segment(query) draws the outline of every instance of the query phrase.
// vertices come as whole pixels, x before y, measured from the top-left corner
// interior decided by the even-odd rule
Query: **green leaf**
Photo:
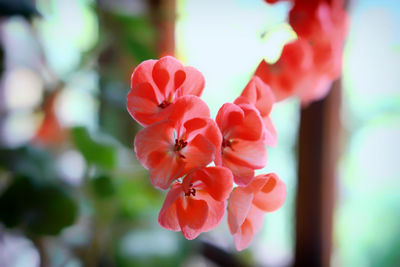
[[[49,235],[56,235],[64,228],[74,223],[77,214],[77,205],[72,197],[60,187],[54,184],[50,184],[40,185],[33,183],[32,179],[24,176],[20,176],[15,178],[13,182],[0,197],[0,220],[8,227],[20,227],[30,234]]]
[[[39,147],[30,146],[24,146],[17,149],[0,149],[0,165],[12,172],[17,173],[21,175],[28,176],[37,180],[49,180],[53,179],[57,172],[55,167],[56,165],[54,159],[50,153],[44,149]]]
[[[117,158],[117,152],[115,147],[110,144],[103,143],[95,140],[91,137],[86,129],[82,127],[77,127],[72,130],[73,137],[75,144],[78,149],[83,155],[88,163],[97,165],[107,169],[111,169],[116,166]]]
[[[103,198],[101,199],[112,197],[115,193],[115,189],[114,185],[109,177],[105,176],[101,176],[90,180],[91,182],[92,188],[95,194],[98,198]]]

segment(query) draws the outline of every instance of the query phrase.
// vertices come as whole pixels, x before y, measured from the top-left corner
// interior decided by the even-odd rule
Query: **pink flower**
[[[342,64],[343,45],[348,26],[348,19],[347,14],[343,8],[343,0],[333,0],[331,1],[316,1],[312,6],[309,2],[300,1],[296,2],[289,14],[289,22],[299,37],[307,40],[310,44],[312,48],[314,56],[314,62],[315,70],[322,74],[327,75],[331,80],[335,80],[340,76]]]
[[[131,78],[131,89],[127,96],[127,108],[131,116],[139,123],[144,126],[147,126],[167,118],[171,112],[171,108],[178,98],[185,95],[191,95],[200,96],[204,88],[205,81],[203,76],[197,69],[188,66],[184,66],[177,60],[170,56],[166,56],[158,60],[147,60],[138,65],[134,71]]]
[[[268,64],[263,60],[259,65],[255,73],[255,75],[261,78],[264,83],[268,84],[271,88],[277,101],[280,101],[294,95],[303,88],[303,84],[306,76],[314,76],[313,72],[313,55],[311,47],[307,41],[302,39],[298,39],[284,46],[281,56],[277,62],[273,64]]]
[[[221,135],[216,124],[210,117],[208,106],[199,98],[195,96],[185,96],[178,99],[175,103],[167,120],[161,121],[139,131],[135,139],[134,145],[136,154],[139,161],[145,168],[149,169],[151,182],[156,188],[167,189],[172,181],[182,176],[196,168],[202,167],[207,165],[215,159],[216,152],[220,149],[222,140]]]
[[[259,77],[253,75],[253,77],[242,92],[242,94],[235,100],[234,104],[253,104],[259,112],[263,120],[265,129],[264,133],[265,141],[268,146],[275,146],[277,142],[277,133],[272,121],[269,116],[271,112],[275,99],[274,95],[269,86],[262,81]]]
[[[343,43],[347,32],[348,24],[348,19],[347,14],[343,8],[343,0],[296,0],[289,14],[289,23],[298,35],[298,39],[286,45],[282,52],[281,58],[274,64],[269,65],[263,60],[259,65],[255,74],[271,87],[277,100],[280,101],[294,95],[299,97],[303,105],[321,99],[327,95],[333,81],[339,78],[342,68]]]
[[[264,142],[264,124],[259,112],[253,105],[245,104],[238,105],[230,103],[225,103],[220,109],[216,117],[216,122],[222,134],[223,139],[220,153],[218,153],[215,161],[216,165],[224,166],[230,169],[234,176],[235,183],[241,186],[247,185],[254,176],[254,170],[263,168],[266,164],[267,160],[267,153]]]
[[[248,247],[254,236],[260,229],[263,223],[264,212],[273,212],[278,209],[283,205],[286,195],[286,185],[279,179],[277,175],[273,173],[261,175],[257,175],[247,187],[236,187],[233,191],[229,200],[228,213],[228,226],[231,233],[234,237],[235,243],[237,250],[242,250]]]
[[[232,173],[227,169],[223,167],[204,167],[196,170],[190,173],[183,179],[182,183],[178,182],[173,183],[168,193],[158,217],[159,224],[164,228],[175,231],[181,231],[185,238],[190,240],[195,238],[202,232],[208,231],[216,227],[221,221],[224,215],[226,206],[226,202],[232,189],[233,183]]]

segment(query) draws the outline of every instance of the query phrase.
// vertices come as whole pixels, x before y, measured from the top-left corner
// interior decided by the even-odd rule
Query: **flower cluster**
[[[289,14],[289,22],[291,26],[295,31],[298,37],[296,40],[284,46],[280,59],[274,64],[268,64],[263,60],[259,65],[255,74],[260,77],[263,81],[271,86],[277,101],[283,100],[292,95],[297,95],[301,100],[303,104],[307,104],[313,101],[321,99],[326,96],[333,81],[339,78],[341,71],[343,45],[348,26],[348,18],[343,6],[343,0],[286,0],[294,3]],[[264,0],[269,3],[275,3],[281,0]]]
[[[157,60],[143,61],[134,71],[131,78],[131,89],[127,96],[127,107],[130,114],[138,123],[145,127],[139,131],[135,138],[134,147],[138,160],[150,173],[150,180],[154,187],[164,190],[169,190],[158,217],[159,224],[168,230],[179,231],[188,239],[194,239],[201,233],[215,228],[222,220],[228,205],[228,224],[238,250],[246,248],[260,227],[264,213],[276,210],[283,204],[286,194],[285,186],[275,173],[255,176],[254,170],[264,168],[268,160],[265,145],[272,146],[277,142],[276,131],[269,116],[275,99],[271,89],[259,78],[254,76],[234,103],[226,103],[220,109],[214,121],[210,116],[210,112],[206,103],[200,99],[204,86],[204,79],[201,73],[192,67],[185,67],[173,57],[167,56]],[[234,182],[238,186],[233,188]]]

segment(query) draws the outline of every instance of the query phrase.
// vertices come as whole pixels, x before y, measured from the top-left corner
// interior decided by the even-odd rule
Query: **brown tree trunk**
[[[301,111],[301,117],[299,134],[298,175],[298,180],[296,208],[296,227],[295,266],[329,266],[331,253],[332,241],[332,225],[334,204],[336,189],[336,168],[340,142],[339,143],[341,130],[339,118],[341,90],[340,85],[340,80],[333,83],[332,88],[328,96],[323,100],[311,104]]]
[[[174,55],[175,47],[175,31],[176,9],[176,4],[175,0],[150,0],[151,16],[155,24],[158,31],[158,45],[157,49],[160,56],[169,55]]]

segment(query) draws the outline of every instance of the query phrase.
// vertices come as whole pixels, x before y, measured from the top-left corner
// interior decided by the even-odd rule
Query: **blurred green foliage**
[[[121,250],[134,250],[137,244],[127,248],[123,241],[127,234],[136,229],[146,229],[152,233],[154,229],[161,230],[157,224],[157,215],[165,195],[154,189],[148,178],[148,172],[136,162],[132,146],[134,136],[140,127],[130,117],[126,110],[125,100],[129,87],[129,78],[134,66],[144,60],[157,57],[157,45],[158,32],[148,7],[139,12],[112,8],[122,3],[85,1],[39,0],[38,5],[43,17],[19,23],[34,37],[28,40],[28,45],[33,48],[26,60],[37,57],[40,63],[39,71],[48,72],[40,76],[45,89],[41,105],[29,111],[33,113],[47,113],[45,108],[53,92],[73,90],[76,97],[83,92],[96,103],[96,121],[81,125],[74,123],[66,125],[56,122],[67,133],[59,143],[53,144],[42,138],[41,143],[32,140],[14,147],[0,145],[0,223],[10,231],[22,234],[33,241],[41,257],[41,265],[56,265],[58,259],[72,260],[86,266],[177,266],[189,255],[190,248],[178,243],[177,254],[163,255],[153,254],[151,246],[147,248],[149,257],[121,253]],[[45,238],[50,235],[56,238],[51,242],[64,246],[64,254],[53,249]],[[75,113],[87,118],[85,113],[79,114],[79,110],[86,110],[79,102],[66,105],[77,109]],[[0,45],[1,71],[8,52]],[[64,97],[54,102],[56,110],[70,99]],[[1,2],[10,9],[20,1]],[[96,80],[95,88],[85,88],[92,80]],[[24,62],[30,67],[37,62]],[[30,4],[29,10],[36,10],[35,6]],[[18,31],[10,34],[19,38]],[[75,180],[69,177],[75,171]],[[83,157],[84,165],[78,162]],[[58,33],[66,33],[57,37]]]
[[[58,235],[63,228],[72,224],[76,218],[78,210],[77,205],[72,196],[64,190],[53,184],[40,184],[36,183],[30,178],[23,176],[13,177],[13,181],[0,197],[0,220],[8,227],[19,227],[25,230],[28,236],[35,235]]]
[[[92,138],[90,136],[86,128],[81,127],[77,127],[72,129],[72,133],[75,144],[78,149],[82,154],[86,160],[88,164],[94,164],[102,167],[106,169],[110,169],[115,167],[117,159],[116,148],[109,144],[107,144],[96,141]]]
[[[30,177],[35,180],[40,181],[47,181],[54,180],[56,171],[55,163],[54,159],[49,152],[42,148],[28,145],[13,149],[6,148],[0,149],[0,166],[9,171],[16,174],[23,175]]]
[[[101,177],[93,178],[91,181],[91,185],[95,194],[97,198],[102,199],[106,199],[112,197],[115,193],[115,189],[110,177],[104,176],[99,176]]]

